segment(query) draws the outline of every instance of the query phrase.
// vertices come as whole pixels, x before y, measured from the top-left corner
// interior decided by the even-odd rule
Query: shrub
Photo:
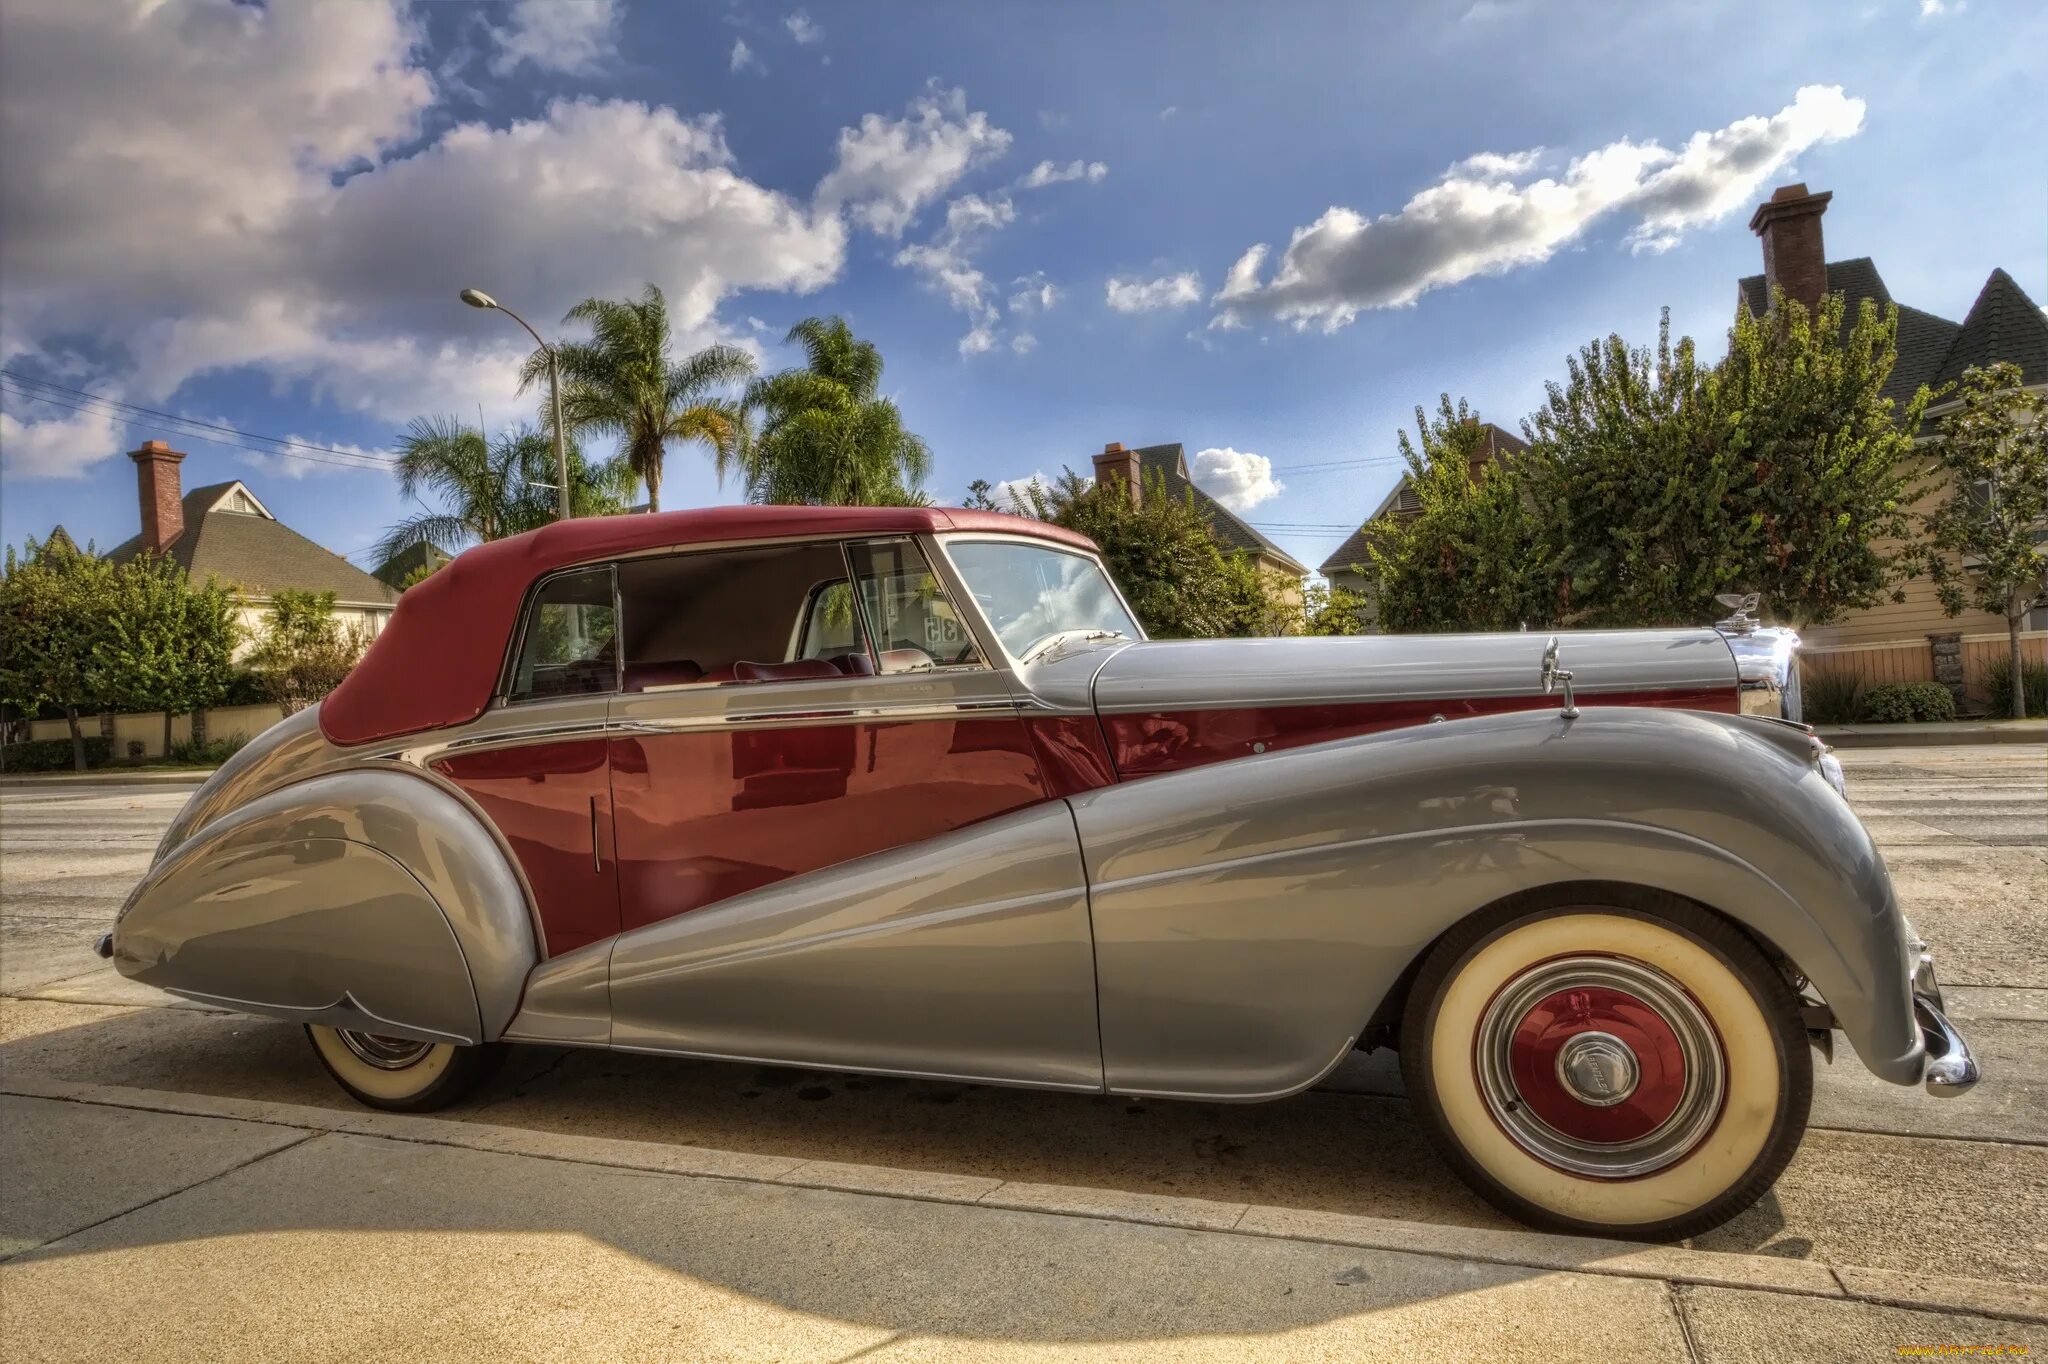
[[[67,771],[73,768],[72,742],[69,738],[10,743],[0,747],[0,770],[15,772]],[[87,768],[104,767],[112,761],[112,740],[96,735],[84,738]]]
[[[1867,723],[1894,723],[1953,720],[1956,716],[1953,697],[1946,687],[1934,682],[1884,683],[1863,693],[1857,708],[1858,719]]]
[[[189,739],[173,743],[168,754],[170,761],[183,765],[219,766],[230,758],[248,742],[247,735],[237,733],[196,744]]]
[[[2008,657],[2000,656],[1994,658],[1985,668],[1983,684],[1989,691],[1987,714],[1994,718],[2011,718],[2011,663]],[[2031,718],[2048,714],[2048,663],[2023,660],[2021,673],[2026,712]]]
[[[1808,723],[1829,725],[1850,723],[1858,717],[1857,701],[1866,681],[1861,671],[1845,668],[1823,669],[1817,667],[1805,672],[1803,676],[1802,718]]]

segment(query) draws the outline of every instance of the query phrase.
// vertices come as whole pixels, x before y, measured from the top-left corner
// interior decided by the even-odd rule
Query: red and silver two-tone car
[[[1035,520],[956,510],[745,507],[573,521],[475,548],[410,591],[361,665],[325,702],[262,734],[193,795],[103,945],[126,975],[211,1004],[302,1022],[335,1079],[366,1104],[422,1110],[461,1096],[506,1042],[603,1048],[1160,1098],[1267,1101],[1311,1087],[1357,1047],[1397,1046],[1414,1108],[1457,1170],[1504,1210],[1546,1225],[1648,1236],[1684,1236],[1729,1217],[1768,1189],[1801,1139],[1812,1089],[1811,1049],[1841,1031],[1877,1076],[1957,1094],[1977,1075],[1871,840],[1845,801],[1839,766],[1802,726],[1742,714],[1746,687],[1769,681],[1771,647],[1713,630],[1148,642],[1087,539]]]

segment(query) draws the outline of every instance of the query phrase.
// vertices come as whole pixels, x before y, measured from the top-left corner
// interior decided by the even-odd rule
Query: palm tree
[[[428,508],[393,525],[373,551],[381,563],[416,545],[429,542],[449,551],[533,529],[557,519],[558,499],[551,439],[526,425],[487,440],[482,431],[449,417],[420,417],[408,425],[395,465],[402,496],[414,500],[429,492],[441,509]],[[623,511],[635,477],[619,459],[590,465],[573,439],[567,444],[572,514],[580,516],[617,514]]]
[[[564,323],[588,323],[592,333],[590,341],[558,343],[555,348],[562,384],[563,422],[571,433],[617,436],[627,467],[647,487],[649,510],[659,510],[664,458],[669,441],[701,440],[710,446],[720,481],[737,460],[744,441],[742,413],[737,403],[715,396],[714,389],[752,376],[755,363],[746,352],[724,344],[704,348],[676,364],[670,357],[670,330],[665,295],[649,283],[638,301],[587,298],[565,314]],[[521,367],[521,392],[547,373],[547,352],[537,350]]]
[[[746,412],[762,414],[759,434],[742,443],[738,458],[745,475],[749,498],[755,502],[828,505],[923,505],[930,500],[918,489],[930,468],[931,455],[923,439],[905,429],[897,405],[878,394],[883,362],[874,344],[855,338],[842,318],[806,318],[790,330],[786,341],[804,346],[807,364],[753,381],[745,397]]]

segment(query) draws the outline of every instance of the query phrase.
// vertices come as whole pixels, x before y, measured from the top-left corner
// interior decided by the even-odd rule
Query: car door
[[[615,1046],[1096,1089],[1100,1080],[1086,892],[1071,814],[1051,799],[1006,683],[965,630],[916,539],[892,540],[740,547],[630,563],[620,569],[626,687],[611,705],[610,766],[623,929],[610,965]]]
[[[614,570],[609,564],[557,572],[536,585],[522,619],[520,638],[500,701],[469,727],[460,744],[433,761],[432,768],[475,801],[509,846],[531,890],[545,956],[555,956],[613,937],[620,929],[616,860],[612,852],[610,773],[606,725],[618,678]]]

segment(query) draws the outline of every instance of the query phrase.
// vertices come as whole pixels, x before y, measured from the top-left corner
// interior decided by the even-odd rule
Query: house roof
[[[375,577],[393,589],[402,591],[407,578],[420,567],[427,566],[431,569],[437,569],[449,562],[453,555],[430,542],[420,542],[398,552],[372,572]]]
[[[221,506],[241,483],[230,481],[192,489],[182,497],[184,531],[169,547],[169,555],[190,578],[201,582],[210,576],[248,596],[263,597],[282,589],[334,593],[338,602],[354,604],[389,604],[397,595],[381,581],[274,519],[264,508],[258,512],[228,511]],[[130,560],[142,550],[140,534],[111,550],[107,557],[118,564]],[[262,509],[252,495],[249,502]]]
[[[2028,384],[2048,382],[2048,319],[2005,270],[1995,269],[1961,324],[1899,304],[1898,360],[1881,393],[1902,407],[1922,385],[1934,386],[1957,379],[1966,368],[2006,360],[2019,365]],[[1845,322],[1852,322],[1864,298],[1871,299],[1881,308],[1894,302],[1873,262],[1867,257],[1827,264],[1828,291],[1844,294],[1848,306]],[[1740,301],[1752,314],[1761,316],[1768,306],[1768,291],[1762,274],[1739,280]]]
[[[1376,510],[1321,565],[1319,571],[1325,575],[1370,565],[1371,527],[1374,522],[1389,514],[1411,513],[1420,509],[1414,499],[1410,477],[1405,471]],[[1475,477],[1483,465],[1499,458],[1503,453],[1514,454],[1528,450],[1528,442],[1493,423],[1481,423],[1484,441],[1478,457],[1472,462],[1471,471]]]
[[[365,743],[474,720],[489,703],[526,589],[539,577],[558,568],[603,562],[625,554],[697,544],[786,538],[999,531],[1094,552],[1094,542],[1076,532],[1032,518],[943,507],[831,507],[747,505],[624,516],[579,517],[471,548],[401,596],[391,619],[359,664],[321,704],[320,723],[324,735],[338,746]]]
[[[1967,368],[2005,361],[2019,365],[2028,384],[2048,383],[2048,318],[2003,268],[1994,270],[1968,313],[1939,373],[1941,383],[1958,379]]]
[[[1186,498],[1191,492],[1196,507],[1210,527],[1212,533],[1226,549],[1240,550],[1276,560],[1297,575],[1305,575],[1308,570],[1301,563],[1198,486],[1188,477],[1183,444],[1171,443],[1138,448],[1133,453],[1138,457],[1142,475],[1148,480],[1155,475],[1162,479],[1168,493],[1176,498]]]

